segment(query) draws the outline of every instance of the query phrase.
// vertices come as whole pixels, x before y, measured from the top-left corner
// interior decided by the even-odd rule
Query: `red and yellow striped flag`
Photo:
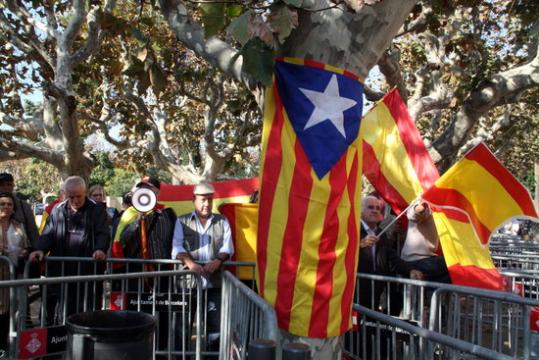
[[[276,60],[273,85],[266,92],[262,148],[263,155],[259,209],[257,247],[258,285],[260,293],[276,310],[279,327],[295,335],[322,338],[341,335],[351,327],[351,308],[356,274],[359,238],[361,155],[358,137],[362,106],[362,84],[356,76],[340,69],[311,61],[285,58]]]
[[[435,220],[439,234],[448,237],[452,240],[442,242],[445,257],[453,282],[462,285],[504,289],[503,283],[491,259],[488,244],[489,238],[494,230],[513,217],[537,219],[537,213],[530,195],[526,189],[496,158],[484,144],[479,144],[467,153],[464,158],[452,166],[422,197],[434,206],[442,209],[443,215]],[[472,227],[467,226],[469,221]]]
[[[364,156],[363,165],[364,173],[373,186],[398,214],[405,209],[411,202],[420,197],[422,193],[430,188],[440,176],[404,103],[396,90],[392,90],[363,117],[361,129]],[[445,208],[433,207],[433,214],[442,249],[453,284],[501,290],[502,280],[492,261],[488,248],[480,245],[469,219],[463,213]]]
[[[369,181],[397,214],[404,210],[410,203],[431,186],[440,176],[424,144],[420,134],[409,114],[406,106],[400,97],[398,91],[394,89],[386,94],[362,119],[361,132],[363,147],[363,172]]]
[[[258,205],[249,203],[227,203],[219,206],[219,212],[227,218],[230,224],[234,245],[235,252],[232,258],[233,261],[244,262],[256,262],[256,239],[257,233]],[[254,275],[251,268],[240,267],[240,268],[230,270],[236,273],[237,277],[244,280],[254,280]]]

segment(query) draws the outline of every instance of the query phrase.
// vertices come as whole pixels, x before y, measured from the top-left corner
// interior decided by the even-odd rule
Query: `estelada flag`
[[[312,61],[287,58],[276,59],[272,86],[266,92],[262,146],[263,161],[261,168],[257,248],[258,288],[261,294],[275,308],[279,327],[295,335],[319,338],[339,336],[351,328],[351,311],[358,257],[361,180],[361,154],[358,137],[362,106],[363,87],[358,77],[346,71]]]
[[[422,139],[420,134],[408,112],[407,108],[396,89],[389,91],[363,118],[361,125],[361,133],[363,148],[363,172],[372,185],[397,214],[404,210],[407,206],[426,190],[430,188],[439,177],[438,171]]]
[[[512,218],[528,218],[537,221],[537,213],[530,195],[526,189],[497,159],[482,142],[469,151],[465,157],[452,166],[422,197],[436,208],[442,209],[444,216],[435,219],[438,232],[450,237],[452,241],[442,242],[445,259],[453,282],[460,285],[504,289],[504,284],[490,257],[488,242],[493,231]],[[466,226],[467,222],[472,225],[471,229]]]

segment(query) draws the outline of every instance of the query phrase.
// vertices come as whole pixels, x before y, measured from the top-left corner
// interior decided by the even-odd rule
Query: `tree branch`
[[[219,69],[228,76],[244,84],[250,89],[255,85],[242,72],[243,59],[238,50],[234,48],[227,43],[215,37],[205,40],[203,28],[188,15],[186,6],[179,0],[160,0],[161,11],[168,23],[170,27],[176,35],[180,42]]]
[[[441,159],[451,159],[463,144],[476,123],[480,118],[488,113],[492,109],[497,106],[516,102],[521,94],[528,89],[539,86],[539,55],[536,55],[534,59],[528,63],[500,73],[483,83],[472,91],[452,120],[449,126],[444,132],[433,144],[433,146],[439,154]]]
[[[16,118],[12,116],[8,115],[3,112],[0,112],[0,124],[11,127],[12,129],[4,128],[1,130],[2,134],[11,134],[17,136],[25,137],[31,140],[35,141],[39,140],[40,136],[43,135],[43,120],[42,116],[38,113],[35,114],[33,118],[26,119]]]
[[[85,44],[73,54],[71,58],[73,65],[75,65],[85,60],[96,51],[97,51],[102,41],[104,36],[104,32],[100,32],[100,28],[99,23],[97,18],[99,11],[99,7],[96,5],[94,5],[91,10],[88,14],[87,17],[88,35]]]
[[[59,152],[54,151],[49,148],[44,147],[32,144],[8,137],[5,137],[3,133],[0,136],[0,151],[9,152],[7,153],[14,152],[22,157],[18,158],[29,157],[34,157],[38,158],[55,165],[55,166],[59,166],[63,163],[64,155]]]
[[[402,98],[406,102],[408,98],[408,92],[402,73],[400,65],[400,50],[395,47],[391,47],[384,52],[378,61],[377,65],[378,64],[380,71],[385,77],[390,87],[397,87]]]
[[[66,28],[60,38],[58,44],[59,42],[60,51],[66,51],[65,55],[67,55],[72,46],[74,41],[80,30],[84,22],[85,16],[86,18],[85,1],[83,0],[73,0],[73,10],[69,17],[70,20]]]
[[[40,42],[35,38],[35,34],[26,33],[24,34],[26,38],[22,38],[12,27],[8,19],[4,16],[3,12],[0,12],[0,28],[4,30],[5,34],[7,34],[10,36],[2,36],[23,52],[29,55],[33,53],[37,55],[41,58],[42,62],[38,61],[41,59],[35,59],[41,64],[43,62],[48,65],[50,69],[54,68],[54,62]]]

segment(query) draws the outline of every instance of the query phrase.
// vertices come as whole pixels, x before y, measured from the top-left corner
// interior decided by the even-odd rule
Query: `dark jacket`
[[[170,259],[172,250],[172,240],[175,226],[176,216],[173,210],[169,208],[155,210],[147,216],[146,225],[146,231],[148,239],[149,257],[152,259]],[[142,258],[140,231],[140,220],[136,220],[127,226],[120,235],[121,243],[125,244],[123,249],[125,257],[130,258]]]
[[[387,233],[383,233],[376,245],[375,258],[376,268],[373,265],[372,249],[369,247],[361,248],[358,265],[358,272],[363,273],[390,276],[395,276],[397,273],[408,278],[411,267],[404,261],[400,258],[392,246],[391,239],[387,237]],[[356,291],[356,296],[360,297],[356,299],[361,305],[379,311],[380,298],[387,284],[377,281],[373,282],[367,279],[360,279],[358,283],[359,287]],[[360,240],[367,236],[367,230],[361,224]],[[396,302],[401,295],[391,292],[392,302]]]
[[[30,205],[25,201],[15,197],[15,205],[16,209],[13,218],[23,225],[27,236],[31,246],[35,246],[39,236],[37,227],[34,215]]]
[[[105,208],[102,204],[98,204],[87,198],[83,207],[78,210],[84,212],[83,227],[84,225],[83,243],[79,256],[82,257],[91,257],[96,250],[100,250],[106,253],[110,244],[110,234],[108,225],[108,218]],[[36,245],[36,249],[46,252],[50,252],[50,256],[65,256],[67,244],[67,228],[68,208],[67,200],[55,206],[48,219],[44,229]]]
[[[358,266],[358,272],[365,273],[374,273],[380,275],[388,275],[392,276],[398,274],[407,277],[412,269],[406,262],[401,259],[392,246],[391,239],[387,237],[387,233],[383,233],[376,245],[375,259],[376,265],[374,268],[371,253],[371,248],[361,248]],[[367,232],[361,224],[360,240],[367,236]]]

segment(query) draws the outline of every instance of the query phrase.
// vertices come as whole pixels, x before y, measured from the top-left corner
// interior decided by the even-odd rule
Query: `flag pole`
[[[415,206],[417,201],[419,198],[412,202],[397,216],[379,232],[376,236],[380,237],[382,235],[394,224],[396,223],[396,221],[406,213],[411,206]]]

